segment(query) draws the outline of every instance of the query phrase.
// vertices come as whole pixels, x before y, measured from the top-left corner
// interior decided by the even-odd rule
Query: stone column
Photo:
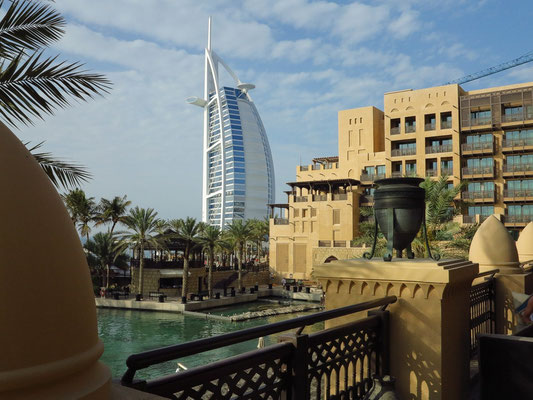
[[[380,298],[389,295],[397,295],[398,301],[390,306],[390,352],[391,374],[397,378],[396,389],[401,399],[465,399],[469,388],[469,354],[470,332],[469,294],[472,281],[478,272],[478,266],[468,261],[449,261],[437,262],[426,259],[413,260],[397,259],[387,262],[376,259],[371,260],[355,259],[334,262],[317,266],[313,275],[321,282],[326,294],[326,308],[330,309]],[[366,313],[335,319],[328,323],[327,328],[365,317]]]
[[[496,295],[495,303],[496,323],[496,333],[505,334],[511,334],[519,322],[514,310],[512,292],[533,293],[533,273],[521,270],[516,244],[502,223],[495,216],[490,216],[479,227],[473,239],[470,247],[469,258],[472,262],[479,264],[480,273],[498,268],[499,272],[496,276],[496,285],[495,289]],[[524,254],[527,250],[527,246],[524,246]],[[529,252],[533,253],[531,244]]]

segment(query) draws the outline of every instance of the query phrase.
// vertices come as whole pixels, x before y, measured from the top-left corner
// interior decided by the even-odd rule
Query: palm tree
[[[425,190],[426,212],[426,223],[433,231],[438,230],[440,226],[449,221],[459,212],[459,201],[454,200],[466,185],[467,183],[463,182],[452,187],[448,187],[448,176],[440,176],[438,180],[433,180],[428,177],[421,185]]]
[[[227,233],[233,240],[236,246],[237,259],[238,265],[238,283],[239,291],[243,290],[242,289],[242,266],[243,250],[246,244],[250,237],[251,233],[251,226],[248,221],[244,222],[240,219],[236,219],[226,226]]]
[[[185,220],[181,219],[177,219],[169,221],[169,225],[173,233],[169,236],[179,238],[185,242],[184,259],[183,275],[182,294],[182,298],[186,298],[188,291],[188,283],[189,261],[191,251],[195,244],[197,243],[199,235],[204,228],[204,224],[191,217],[187,217]]]
[[[103,75],[90,73],[82,69],[83,65],[79,63],[56,62],[57,56],[44,57],[44,50],[63,36],[66,23],[64,18],[46,2],[35,0],[12,0],[8,2],[0,1],[3,16],[0,22],[0,119],[14,127],[20,124],[32,124],[34,118],[42,119],[45,114],[52,115],[57,108],[65,108],[70,105],[69,98],[85,101],[98,94],[107,93],[112,84]],[[88,179],[90,175],[84,167],[53,158],[49,153],[38,153],[34,152],[43,144],[39,144],[29,149],[56,187],[62,186],[66,188],[75,186]]]
[[[218,226],[205,226],[203,230],[199,236],[198,241],[208,253],[208,294],[210,298],[213,296],[212,279],[212,273],[214,262],[215,248],[216,248],[222,245],[222,232]]]
[[[252,239],[256,243],[258,258],[264,254],[263,249],[262,242],[268,242],[269,232],[269,221],[266,217],[262,220],[258,219],[254,219],[250,220],[252,228]]]
[[[75,226],[79,229],[81,236],[85,236],[88,241],[91,230],[89,224],[95,220],[96,216],[96,205],[93,197],[87,197],[84,191],[80,189],[73,189],[69,193],[60,195],[65,203],[67,209]]]
[[[78,187],[84,182],[88,182],[92,176],[85,167],[78,164],[55,158],[51,153],[47,152],[38,151],[45,142],[41,142],[31,147],[29,142],[26,142],[25,145],[47,175],[56,188],[60,188],[62,187],[66,189],[74,187]]]
[[[156,236],[156,228],[159,222],[156,212],[151,208],[145,209],[137,207],[130,210],[123,223],[131,232],[122,233],[120,241],[117,246],[117,250],[124,250],[129,247],[138,250],[139,258],[139,280],[138,293],[142,296],[144,284],[143,270],[144,268],[144,251],[147,246],[155,248],[162,247],[161,239]]]
[[[117,223],[121,223],[125,220],[126,216],[127,207],[132,203],[128,200],[126,195],[122,197],[116,196],[111,200],[103,198],[100,201],[98,208],[100,212],[98,216],[98,220],[97,225],[111,222],[112,225],[110,231],[112,234]]]
[[[89,239],[84,246],[87,251],[88,260],[90,265],[97,271],[102,278],[102,286],[109,287],[110,277],[110,266],[114,265],[120,268],[127,267],[127,262],[128,256],[125,254],[123,249],[117,249],[116,237],[109,231],[106,233],[99,232]],[[104,270],[106,279],[104,284]]]

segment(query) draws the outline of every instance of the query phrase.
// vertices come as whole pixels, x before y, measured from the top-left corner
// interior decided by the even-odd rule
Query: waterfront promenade
[[[274,297],[285,299],[315,302],[320,301],[321,295],[321,291],[314,291],[310,293],[287,291],[280,287],[270,288],[260,286],[258,291],[252,294],[248,293],[242,294],[238,294],[233,297],[228,296],[224,297],[221,292],[219,300],[215,298],[199,301],[189,301],[185,304],[182,304],[180,298],[168,297],[165,302],[160,302],[156,300],[148,300],[136,301],[135,298],[130,299],[118,300],[106,298],[95,298],[95,303],[98,308],[109,308],[152,311],[156,311],[182,313],[197,313],[207,309],[257,301],[259,298]],[[215,318],[218,316],[211,316]]]

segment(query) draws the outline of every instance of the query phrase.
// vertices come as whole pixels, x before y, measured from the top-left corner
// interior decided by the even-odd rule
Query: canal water
[[[143,351],[218,335],[238,330],[311,314],[307,312],[279,315],[238,322],[199,318],[181,314],[130,310],[104,309],[97,309],[99,337],[103,340],[105,347],[104,353],[101,360],[111,368],[114,379],[120,378],[126,370],[126,360],[129,355]],[[257,348],[257,339],[176,360],[189,368],[205,364],[249,351]],[[136,378],[141,379],[165,376],[176,371],[176,361],[170,361],[138,372]],[[261,308],[266,304],[261,302],[251,303],[247,307],[240,305],[233,310],[231,308],[217,311],[221,314],[226,315],[243,312],[257,307]],[[324,328],[322,323],[306,328],[305,332],[309,333]],[[277,334],[265,338],[265,345],[277,343]]]

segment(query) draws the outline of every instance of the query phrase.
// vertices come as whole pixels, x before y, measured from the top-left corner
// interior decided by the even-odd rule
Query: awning
[[[166,278],[183,277],[183,269],[161,269],[159,270],[161,278]]]

